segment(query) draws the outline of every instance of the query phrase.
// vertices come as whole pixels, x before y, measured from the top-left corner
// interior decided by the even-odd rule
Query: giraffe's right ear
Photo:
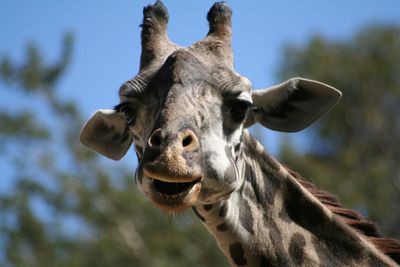
[[[126,124],[124,116],[120,113],[114,110],[97,110],[85,124],[80,134],[80,140],[82,144],[95,151],[105,156],[114,160],[119,160],[125,155],[132,142],[132,134],[127,125]]]

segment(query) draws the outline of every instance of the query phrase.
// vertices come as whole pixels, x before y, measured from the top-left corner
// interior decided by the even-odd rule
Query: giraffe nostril
[[[199,148],[199,142],[197,137],[193,131],[189,129],[183,129],[185,130],[181,130],[178,134],[178,140],[180,140],[182,147],[185,151],[193,151]]]
[[[182,143],[183,147],[189,146],[192,142],[193,141],[193,137],[190,135],[186,137],[182,140]]]
[[[160,147],[162,142],[161,131],[160,129],[153,132],[153,133],[150,137],[148,141],[149,146],[152,147],[157,148],[155,147]]]

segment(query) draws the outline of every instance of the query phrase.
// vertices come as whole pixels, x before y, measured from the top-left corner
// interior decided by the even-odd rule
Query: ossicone
[[[207,15],[207,19],[209,23],[209,31],[208,35],[212,34],[214,37],[225,38],[231,38],[231,23],[232,11],[228,5],[224,2],[216,2],[210,9]]]
[[[166,56],[170,54],[177,46],[170,41],[167,35],[167,26],[169,18],[168,11],[167,9],[161,1],[156,1],[153,5],[149,5],[143,8],[143,21],[141,25],[142,29],[141,36],[141,40],[142,50],[140,64],[140,72],[147,68],[164,60]]]

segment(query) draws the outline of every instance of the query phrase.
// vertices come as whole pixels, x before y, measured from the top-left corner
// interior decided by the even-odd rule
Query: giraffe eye
[[[136,119],[136,113],[133,108],[129,107],[123,107],[121,110],[121,111],[125,118],[126,123],[129,125],[135,124],[134,123]]]
[[[252,105],[252,103],[248,101],[243,100],[239,100],[231,104],[230,111],[231,115],[233,120],[238,123],[242,122],[245,118],[248,110]]]

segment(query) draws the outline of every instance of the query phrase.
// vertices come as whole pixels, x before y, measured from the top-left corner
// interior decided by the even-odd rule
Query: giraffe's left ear
[[[285,132],[295,132],[303,129],[307,127],[331,109],[341,98],[341,92],[334,88],[321,82],[300,78],[293,78],[283,83],[267,89],[257,90],[252,93],[252,98],[256,109],[248,111],[244,127],[248,127],[257,122],[270,129]]]
[[[120,113],[113,110],[97,110],[86,123],[81,131],[80,138],[81,143],[93,150],[105,156],[114,160],[119,160],[125,155],[132,142],[132,134],[126,124],[124,116]]]

